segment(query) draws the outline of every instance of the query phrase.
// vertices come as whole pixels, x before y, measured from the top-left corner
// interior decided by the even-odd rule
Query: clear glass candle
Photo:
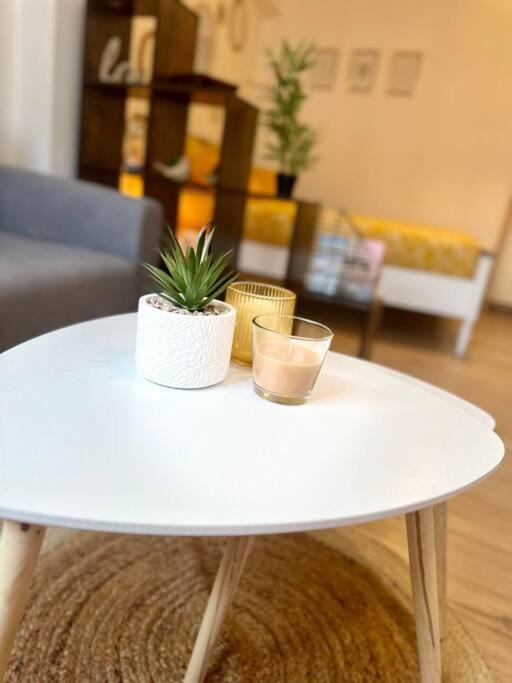
[[[237,312],[232,351],[232,359],[239,363],[251,365],[253,358],[253,345],[252,322],[255,317],[261,314],[285,314],[292,316],[295,310],[296,296],[292,291],[280,286],[255,282],[236,282],[229,286],[226,292],[226,302],[234,306]]]
[[[309,398],[330,345],[333,335],[332,331],[324,325],[295,316],[285,315],[268,315],[264,314],[256,317],[253,322],[253,370],[254,390],[261,397],[274,402],[292,405],[304,404]]]

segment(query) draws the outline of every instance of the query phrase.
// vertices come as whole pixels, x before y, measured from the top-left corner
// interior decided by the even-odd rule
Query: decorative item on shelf
[[[146,151],[146,141],[148,120],[147,116],[140,114],[135,114],[126,119],[125,128],[125,133],[123,141],[123,167],[128,173],[135,174],[142,174],[144,170]]]
[[[135,75],[142,84],[144,82],[149,83],[152,77],[156,38],[156,18],[152,17],[145,17],[144,21],[150,21],[155,24],[155,27],[145,31],[144,33],[139,34],[139,40],[136,49],[136,66]],[[139,16],[139,20],[143,19]]]
[[[372,301],[384,260],[386,247],[383,241],[364,238],[348,212],[342,209],[324,209],[319,212],[316,227],[316,237],[305,279],[305,287],[307,291],[314,292],[325,295],[364,302]]]
[[[348,74],[349,86],[350,91],[356,93],[369,93],[373,91],[375,84],[378,70],[380,54],[376,49],[357,49],[352,52],[349,64]]]
[[[144,196],[144,178],[142,174],[122,169],[119,178],[118,188],[121,193],[132,198],[140,198]]]
[[[98,73],[99,80],[103,83],[112,83],[116,84],[127,83],[135,85],[144,83],[144,72],[137,69],[132,69],[128,60],[117,62],[121,53],[122,43],[120,36],[112,36],[108,40],[101,57]]]
[[[300,171],[308,169],[315,162],[312,153],[316,140],[316,134],[310,127],[299,120],[299,113],[306,97],[301,81],[301,76],[314,65],[314,47],[303,42],[293,49],[285,40],[278,55],[268,51],[268,61],[274,77],[274,84],[267,89],[267,98],[272,105],[266,113],[265,123],[277,140],[267,145],[267,158],[275,161],[279,164],[278,183],[278,195],[282,197],[291,197],[297,175]]]
[[[278,315],[260,315],[253,319],[253,334],[254,354],[253,369],[254,389],[257,395],[273,402],[290,405],[300,405],[307,401],[314,386],[333,336],[332,330],[321,324],[294,316]]]
[[[291,174],[280,172],[276,174],[277,180],[277,193],[280,198],[288,199],[292,196],[295,185],[297,178],[296,174]]]
[[[169,164],[165,164],[159,161],[153,161],[153,168],[159,172],[168,179],[177,182],[185,182],[189,179],[191,167],[190,166],[190,162],[186,156],[181,156],[171,161]]]
[[[249,24],[248,8],[246,0],[232,0],[228,16],[228,36],[231,49],[236,52],[242,51],[247,43],[250,23]]]
[[[210,7],[204,2],[200,2],[195,8],[198,18],[198,28],[194,64],[194,71],[203,74],[208,74],[211,70],[215,52],[216,32],[214,13]]]
[[[109,38],[101,56],[98,74],[99,80],[104,83],[121,83],[125,82],[130,66],[128,61],[124,61],[117,63],[121,50],[122,42],[120,36],[113,36]]]
[[[212,222],[202,228],[195,246],[184,252],[170,230],[170,246],[160,252],[166,271],[152,265],[144,264],[158,287],[157,293],[141,296],[138,312],[135,368],[143,377],[156,383],[175,388],[186,389],[206,387],[223,381],[228,373],[236,314],[234,307],[217,299],[239,275],[233,272],[226,272],[232,253],[228,251],[214,258],[209,252],[215,228]]]
[[[228,287],[226,293],[226,302],[233,306],[237,312],[237,317],[233,342],[232,359],[239,363],[251,365],[253,358],[253,342],[252,321],[259,314],[282,314],[293,315],[295,309],[296,299],[295,293],[290,290],[276,285],[254,282],[236,282]]]

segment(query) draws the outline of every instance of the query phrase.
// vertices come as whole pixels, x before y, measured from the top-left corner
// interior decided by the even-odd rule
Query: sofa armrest
[[[82,181],[68,180],[0,166],[0,229],[25,236],[89,249],[120,256],[132,262],[146,261],[155,262],[164,227],[163,207],[156,201],[148,198],[138,199],[127,198],[112,189]]]

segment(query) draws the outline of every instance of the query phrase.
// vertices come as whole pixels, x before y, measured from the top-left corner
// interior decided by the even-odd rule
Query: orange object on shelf
[[[144,196],[144,180],[142,175],[129,173],[125,171],[120,172],[118,189],[122,194],[133,197],[139,198]]]

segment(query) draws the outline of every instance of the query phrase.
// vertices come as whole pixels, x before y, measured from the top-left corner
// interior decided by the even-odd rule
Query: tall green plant
[[[284,40],[278,53],[267,51],[268,63],[274,78],[274,83],[267,90],[267,97],[271,106],[266,112],[265,123],[275,136],[275,140],[267,145],[267,158],[278,161],[281,172],[293,175],[310,167],[314,160],[312,153],[316,140],[316,134],[310,127],[299,120],[299,113],[307,97],[302,86],[301,77],[314,64],[314,46],[303,41],[294,47]]]

